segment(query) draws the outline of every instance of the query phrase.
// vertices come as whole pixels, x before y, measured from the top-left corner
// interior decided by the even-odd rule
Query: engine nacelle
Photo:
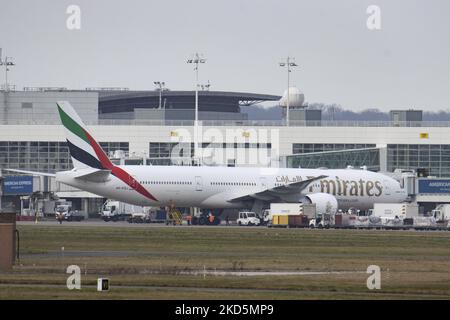
[[[338,208],[338,203],[336,198],[332,195],[325,193],[315,193],[313,194],[309,194],[305,196],[302,200],[302,202],[304,202],[316,204],[316,212],[319,213],[323,213],[334,214],[337,212]]]

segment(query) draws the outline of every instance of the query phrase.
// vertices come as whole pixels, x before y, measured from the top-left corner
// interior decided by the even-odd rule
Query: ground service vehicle
[[[108,200],[104,203],[101,216],[103,220],[107,222],[110,221],[116,222],[117,221],[125,221],[131,217],[132,209],[133,206],[119,201],[112,200]]]
[[[309,223],[310,228],[320,228],[318,229],[325,228],[329,228],[331,223],[331,215],[326,213],[317,213],[315,218],[311,219]]]
[[[261,221],[259,217],[258,218],[255,212],[244,211],[240,211],[239,214],[237,221],[236,221],[238,225],[249,226],[255,226],[260,225]]]
[[[58,201],[58,202],[55,208],[55,218],[60,222],[63,220],[65,220],[65,216],[71,212],[72,210],[72,204],[69,200],[69,202],[65,201]]]

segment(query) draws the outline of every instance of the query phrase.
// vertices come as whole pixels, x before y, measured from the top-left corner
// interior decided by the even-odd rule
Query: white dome
[[[302,107],[305,100],[304,94],[296,87],[290,87],[289,90],[289,107]],[[287,103],[287,90],[285,90],[282,97],[279,101],[279,105],[282,107],[286,107]]]

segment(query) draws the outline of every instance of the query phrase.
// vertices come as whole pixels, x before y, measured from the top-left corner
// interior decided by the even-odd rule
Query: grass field
[[[450,232],[424,232],[341,230],[280,229],[220,227],[155,227],[147,228],[46,226],[18,226],[21,239],[21,260],[11,273],[0,273],[0,299],[169,299],[392,299],[450,299]],[[290,271],[345,272],[341,274],[246,276],[204,274],[202,271]],[[65,287],[67,276],[66,267],[74,264],[80,266],[82,273],[82,290],[69,290]],[[367,275],[366,270],[369,265],[379,265],[382,273],[380,290],[368,290],[366,286]],[[110,277],[111,291],[100,293],[95,291],[96,279],[101,276]]]

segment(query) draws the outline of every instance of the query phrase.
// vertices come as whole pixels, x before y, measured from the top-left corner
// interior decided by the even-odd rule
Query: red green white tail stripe
[[[157,201],[157,199],[152,195],[139,183],[123,169],[114,165],[109,159],[102,149],[95,140],[88,132],[79,116],[68,102],[64,101],[60,102],[57,102],[58,111],[63,125],[65,129],[67,143],[69,147],[70,152],[74,166],[77,169],[94,168],[102,170],[110,170],[112,174],[121,180],[126,184],[144,196],[152,200]]]

